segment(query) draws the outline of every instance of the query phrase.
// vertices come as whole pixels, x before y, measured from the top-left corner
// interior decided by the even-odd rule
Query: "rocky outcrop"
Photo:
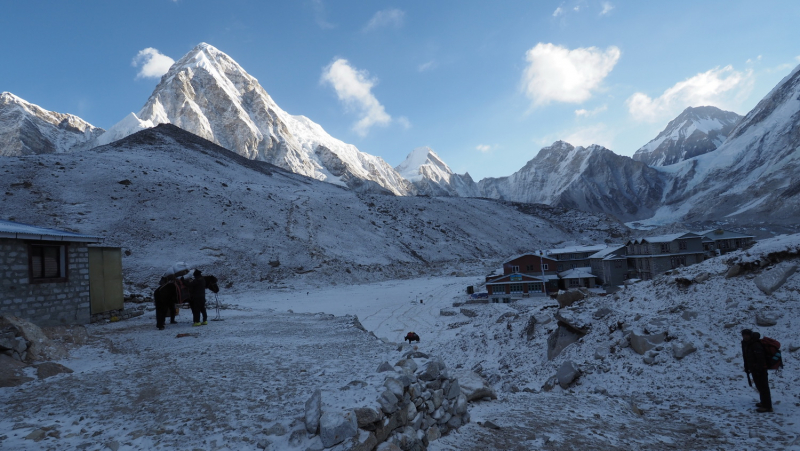
[[[316,391],[306,404],[305,422],[307,431],[313,434],[318,430],[322,445],[326,448],[333,447],[351,450],[395,449],[408,450],[424,450],[430,442],[469,422],[467,403],[469,399],[496,398],[496,394],[479,375],[466,373],[459,378],[453,376],[443,361],[438,358],[414,357],[410,355],[393,367],[392,371],[383,371],[386,375],[374,406],[368,406],[332,411],[316,408],[321,402],[320,390]]]

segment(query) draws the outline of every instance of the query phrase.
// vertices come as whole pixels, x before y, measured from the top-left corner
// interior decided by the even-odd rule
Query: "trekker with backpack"
[[[741,331],[742,339],[742,352],[744,364],[744,369],[750,383],[750,374],[760,397],[760,402],[756,404],[757,408],[757,412],[773,412],[772,403],[767,371],[768,367],[768,361],[765,349],[760,339],[760,334],[749,329],[745,329]]]
[[[193,273],[194,278],[189,285],[189,289],[191,296],[190,304],[191,306],[193,317],[193,326],[208,325],[207,318],[205,294],[206,286],[206,281],[199,269],[196,269]],[[202,322],[200,322],[201,314],[202,316]]]

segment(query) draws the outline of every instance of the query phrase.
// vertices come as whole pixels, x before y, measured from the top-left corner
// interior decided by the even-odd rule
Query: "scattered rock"
[[[51,362],[45,362],[36,366],[37,372],[37,376],[39,379],[43,379],[63,373],[73,373],[73,370],[62,365],[57,363]]]
[[[379,409],[368,407],[363,407],[354,409],[357,421],[357,426],[360,428],[364,428],[377,422],[384,418],[383,412]]]
[[[352,410],[341,412],[326,412],[322,414],[319,421],[320,437],[324,446],[328,448],[340,443],[349,438],[356,436],[358,431],[356,415]]]
[[[517,315],[517,313],[511,312],[506,312],[501,315],[496,321],[498,324],[503,322],[510,318],[511,318]]]
[[[380,364],[377,370],[378,373],[390,371],[394,371],[394,367],[387,362],[382,362],[384,363]]]
[[[798,267],[796,263],[785,261],[774,266],[771,270],[765,271],[754,279],[754,282],[759,289],[767,295],[771,295],[775,291],[781,287],[788,279],[792,275],[796,272]]]
[[[478,316],[478,312],[476,310],[464,308],[461,308],[460,311],[462,314],[468,317],[476,317]]]
[[[457,373],[457,379],[459,383],[461,393],[465,396],[467,401],[471,401],[480,400],[487,397],[493,399],[497,399],[497,394],[493,387],[486,382],[481,376],[474,372],[470,371],[465,371]]]
[[[480,425],[482,426],[489,429],[499,430],[502,428],[488,419],[487,421],[483,422],[484,423]]]
[[[609,308],[607,307],[602,307],[594,312],[593,315],[592,315],[594,319],[601,319],[609,315],[614,312]]]
[[[577,365],[572,360],[568,360],[564,362],[559,368],[556,375],[558,382],[562,389],[567,389],[580,374],[580,371]]]
[[[730,278],[738,276],[741,272],[742,268],[739,264],[735,264],[729,268],[725,275],[726,278]]]
[[[569,290],[565,291],[559,291],[556,299],[559,305],[559,308],[562,308],[570,306],[576,302],[584,299],[586,296],[582,291],[578,290]]]
[[[548,345],[547,354],[548,360],[551,360],[557,356],[568,346],[578,341],[583,336],[575,332],[568,327],[561,324],[559,326],[556,330],[552,332],[547,341]]]
[[[695,311],[684,311],[682,315],[681,314],[682,319],[687,320],[687,321],[692,320],[698,317],[699,313]]]
[[[756,314],[756,323],[758,326],[767,327],[773,326],[777,324],[777,315],[773,313],[765,312],[760,312]]]
[[[440,316],[455,316],[459,313],[455,311],[448,309],[440,309]]]
[[[653,334],[647,334],[645,333],[639,334],[633,331],[630,336],[630,345],[633,350],[642,356],[648,351],[663,343],[668,333],[664,332]]]
[[[677,359],[681,359],[697,350],[693,344],[689,342],[676,342],[672,344],[673,356]]]
[[[317,389],[307,401],[305,404],[305,413],[304,417],[306,429],[310,434],[316,434],[319,428],[321,413],[321,390]]]
[[[709,279],[711,275],[707,272],[701,272],[694,277],[693,281],[696,283],[702,283]]]
[[[118,451],[120,447],[120,443],[117,441],[111,441],[106,444],[106,448],[112,451]]]
[[[32,440],[36,442],[43,440],[46,436],[46,431],[42,429],[37,429],[29,433],[26,437],[25,435],[25,439]]]
[[[537,322],[535,316],[531,316],[528,321],[525,327],[524,331],[527,341],[529,341],[533,339],[535,331],[535,326]]]

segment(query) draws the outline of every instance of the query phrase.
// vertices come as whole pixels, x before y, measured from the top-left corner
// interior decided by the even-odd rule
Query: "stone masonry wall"
[[[67,282],[31,284],[29,280],[28,255],[27,242],[20,240],[0,238],[0,315],[11,315],[23,318],[41,327],[68,324],[88,324],[90,319],[89,260],[88,246],[84,243],[67,242]]]

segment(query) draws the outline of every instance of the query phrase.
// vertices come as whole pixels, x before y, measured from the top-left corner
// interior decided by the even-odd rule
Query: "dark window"
[[[31,283],[58,282],[66,281],[66,246],[60,245],[45,245],[33,244],[29,246],[29,270]]]
[[[526,271],[533,271],[534,269],[534,265],[526,265]]]
[[[668,243],[662,243],[660,247],[661,247],[661,251],[662,253],[666,253],[670,252],[670,244]]]
[[[517,265],[512,265],[511,267],[511,271],[514,273],[518,273],[519,271],[519,266]]]
[[[680,241],[679,242],[679,249],[681,250],[685,250],[687,249],[687,245],[686,241],[682,241],[684,240]]]
[[[548,266],[550,265],[546,264],[542,264],[542,269],[546,271],[547,269],[548,271]]]

